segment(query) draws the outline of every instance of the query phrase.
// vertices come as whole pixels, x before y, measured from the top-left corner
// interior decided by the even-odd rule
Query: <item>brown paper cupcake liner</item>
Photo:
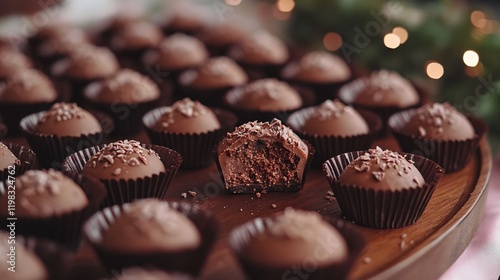
[[[199,248],[174,252],[129,253],[123,252],[115,252],[102,248],[100,244],[103,234],[130,204],[117,205],[104,209],[96,214],[88,220],[84,227],[84,233],[86,238],[96,251],[104,265],[110,270],[115,270],[119,271],[125,268],[137,266],[144,267],[152,267],[170,272],[180,272],[192,275],[198,275],[200,272],[206,259],[216,240],[219,230],[218,222],[214,215],[201,209],[199,206],[191,205],[186,203],[168,202],[164,202],[169,204],[172,208],[187,216],[195,225],[202,235],[202,242]]]
[[[368,151],[358,151],[341,154],[330,159],[323,164],[323,170],[336,197],[343,214],[346,218],[360,225],[372,228],[379,228],[384,229],[404,227],[415,223],[420,217],[424,211],[435,189],[437,184],[445,172],[444,169],[434,162],[421,156],[402,153],[409,160],[413,160],[415,166],[421,173],[425,181],[423,186],[394,191],[375,190],[352,185],[346,185],[342,184],[337,181],[341,174],[349,164],[349,163]]]
[[[0,170],[0,181],[4,181],[8,179],[9,175],[13,177],[17,177],[23,174],[28,170],[30,170],[35,162],[36,158],[36,154],[32,150],[27,147],[17,144],[9,143],[5,143],[8,149],[20,160],[20,164],[14,164],[14,175],[9,174],[9,169]]]
[[[449,173],[459,171],[470,161],[478,147],[479,143],[486,133],[487,127],[483,120],[470,116],[468,119],[475,130],[475,134],[473,138],[465,141],[447,141],[426,139],[420,136],[415,136],[409,135],[403,132],[404,127],[415,113],[414,109],[394,114],[389,120],[388,125],[403,151],[420,155],[430,159],[442,166]]]
[[[44,114],[46,112],[40,112],[27,116],[21,120],[20,126],[27,138],[30,145],[37,154],[38,163],[45,168],[61,169],[61,164],[67,156],[79,150],[102,144],[107,136],[107,134],[103,127],[103,132],[79,136],[79,137],[68,136],[46,135],[35,132],[35,129],[40,119]],[[97,114],[96,116],[101,124],[104,122],[109,122],[105,115],[101,114]]]
[[[48,279],[53,280],[63,280],[67,279],[72,266],[70,253],[63,248],[57,244],[45,239],[39,239],[31,237],[21,237],[16,238],[16,243],[21,245],[25,247],[28,251],[34,253],[42,262],[47,270],[48,274]]]
[[[232,111],[238,118],[238,125],[257,120],[262,122],[274,120],[272,119],[277,118],[284,122],[286,122],[289,116],[293,113],[299,110],[304,107],[313,106],[315,98],[313,93],[305,89],[296,88],[302,100],[302,106],[298,108],[292,110],[276,111],[268,111],[248,110],[237,108],[236,104],[241,95],[241,93],[237,91],[229,91],[225,93],[222,101],[225,109]]]
[[[0,110],[2,118],[4,123],[7,127],[10,135],[17,135],[21,133],[20,124],[21,120],[25,117],[32,114],[48,110],[56,101],[52,102],[45,102],[29,104],[13,103],[0,103]]]
[[[214,148],[213,153],[215,160],[222,182],[223,182],[228,193],[237,194],[251,194],[264,191],[269,192],[296,192],[300,191],[303,187],[305,183],[308,172],[314,156],[315,150],[311,144],[306,141],[304,141],[308,147],[309,152],[308,156],[302,177],[302,181],[286,185],[278,184],[270,186],[264,186],[261,184],[235,185],[228,185],[225,180],[221,165],[220,164],[217,149],[217,147]]]
[[[379,136],[387,136],[390,131],[387,123],[390,116],[394,114],[408,109],[421,107],[423,105],[428,101],[428,94],[420,87],[414,86],[419,97],[419,102],[413,105],[405,107],[386,106],[382,107],[374,106],[369,106],[358,104],[354,101],[359,93],[366,87],[364,80],[356,80],[342,87],[338,92],[338,98],[343,102],[347,104],[351,105],[357,109],[369,110],[379,115],[382,121],[383,126],[380,132]]]
[[[382,127],[382,122],[378,115],[366,110],[357,110],[367,123],[369,128],[369,133],[360,135],[343,137],[341,136],[315,135],[304,132],[299,129],[305,122],[315,111],[315,107],[311,107],[299,111],[291,115],[287,122],[290,127],[298,134],[300,138],[308,141],[316,150],[312,165],[315,167],[319,167],[328,159],[342,153],[369,149],[371,145],[379,133]]]
[[[287,271],[293,271],[293,267],[278,267],[266,266],[252,262],[245,257],[245,249],[249,242],[257,235],[273,224],[273,219],[269,217],[265,218],[258,218],[244,224],[235,229],[230,233],[229,240],[230,247],[241,263],[249,279],[285,279],[284,276]],[[361,253],[366,243],[366,241],[360,230],[350,223],[342,220],[329,217],[324,217],[325,220],[341,233],[347,244],[349,254],[347,258],[344,262],[323,267],[320,267],[307,274],[307,279],[314,280],[325,280],[346,279],[349,272],[356,259]],[[294,279],[292,274],[288,279]],[[304,256],[305,259],[309,256]]]
[[[149,177],[139,178],[135,180],[128,180],[122,179],[118,180],[114,179],[101,180],[106,188],[107,194],[102,206],[103,208],[109,206],[131,202],[137,199],[146,198],[156,198],[163,199],[178,169],[182,162],[182,156],[175,151],[162,146],[143,144],[144,148],[153,150],[159,155],[161,160],[165,167],[166,172],[162,172]],[[82,150],[68,156],[63,163],[63,171],[72,174],[81,174],[87,161],[105,146],[103,145]]]
[[[49,239],[57,242],[72,250],[78,250],[81,239],[81,229],[85,221],[98,210],[106,194],[103,184],[96,179],[83,175],[68,175],[84,192],[88,199],[88,205],[82,209],[50,217],[17,217],[16,224],[16,233],[27,236],[35,236],[41,238]],[[6,195],[7,191],[7,185],[4,180],[0,184],[0,196]],[[0,215],[0,216],[5,221],[8,217]],[[1,229],[5,229],[5,224]]]
[[[280,74],[283,67],[284,67],[285,63],[274,65],[270,64],[262,65],[249,64],[244,62],[239,61],[238,64],[244,69],[248,76],[250,81],[254,81],[259,79],[270,78],[270,77],[275,78],[280,78]]]
[[[152,110],[143,117],[143,122],[147,133],[152,143],[170,148],[180,153],[184,159],[180,168],[193,169],[205,167],[213,163],[213,157],[212,152],[214,147],[228,132],[233,130],[236,124],[237,120],[236,116],[228,111],[217,109],[212,109],[221,125],[220,129],[203,133],[171,133],[154,129],[154,127],[168,107],[163,107]]]

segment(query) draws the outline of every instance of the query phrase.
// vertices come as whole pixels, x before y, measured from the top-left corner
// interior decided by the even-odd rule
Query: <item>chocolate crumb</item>
[[[120,175],[122,170],[120,169],[122,168],[116,168],[114,172],[113,173],[114,176],[116,176]]]
[[[330,196],[334,196],[334,195],[333,191],[327,191],[327,195]]]
[[[261,197],[261,193],[258,192],[255,194],[257,198],[260,198]]]
[[[274,209],[278,208],[277,207],[277,205],[275,204],[273,204],[270,206]]]
[[[329,201],[332,202],[336,200],[336,198],[332,196],[325,196],[324,198]]]
[[[183,192],[182,194],[181,192],[181,197],[185,199],[187,198],[187,193]]]
[[[369,257],[365,257],[364,259],[363,257],[363,262],[366,264],[368,264],[372,262],[372,259]]]
[[[378,172],[374,171],[373,173],[372,171],[372,175],[376,178],[375,179],[380,182],[381,181],[384,179],[385,175],[385,173],[383,172]]]
[[[194,191],[188,191],[189,194],[193,197],[195,197],[197,193]]]

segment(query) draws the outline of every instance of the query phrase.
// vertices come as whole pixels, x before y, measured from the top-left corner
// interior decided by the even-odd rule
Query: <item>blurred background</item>
[[[15,43],[24,39],[23,34],[49,21],[71,22],[85,27],[117,14],[132,14],[143,15],[159,21],[177,10],[198,10],[211,21],[232,22],[266,29],[283,38],[298,49],[325,49],[341,56],[355,69],[364,72],[385,68],[397,71],[429,91],[433,99],[439,101],[448,101],[465,114],[474,114],[488,122],[490,129],[489,138],[494,151],[500,151],[500,24],[498,15],[499,1],[418,0],[369,1],[355,0],[194,0],[170,1],[148,0],[68,0],[58,4],[59,0],[19,0],[15,1],[0,1],[0,34],[9,36]],[[30,13],[29,15],[12,15],[19,12]]]

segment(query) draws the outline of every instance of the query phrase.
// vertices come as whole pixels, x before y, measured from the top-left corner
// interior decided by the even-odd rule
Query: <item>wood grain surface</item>
[[[356,262],[350,274],[350,279],[436,279],[458,258],[470,242],[482,218],[487,184],[491,170],[491,156],[487,142],[483,140],[475,156],[464,169],[458,172],[445,175],[438,185],[423,215],[416,224],[399,229],[379,230],[361,227],[368,241],[368,245]],[[303,191],[296,193],[269,193],[257,198],[253,195],[234,195],[225,193],[215,165],[204,169],[192,171],[183,170],[179,171],[167,193],[166,200],[182,201],[199,205],[203,208],[212,212],[218,217],[222,228],[221,235],[206,263],[201,276],[202,280],[223,279],[244,279],[244,274],[236,259],[228,247],[227,236],[233,228],[254,218],[266,216],[281,211],[290,206],[303,209],[317,211],[322,214],[342,217],[337,202],[324,199],[330,189],[326,179],[319,169],[310,169]],[[104,270],[88,245],[84,244],[82,248],[75,256],[74,279],[89,279],[104,274]],[[379,145],[383,148],[399,150],[396,142],[391,138],[377,140],[373,146]],[[182,199],[181,192],[195,191],[197,196]],[[144,134],[141,133],[132,138],[145,142],[149,142]],[[27,143],[21,138],[3,140],[6,142]],[[407,236],[403,245],[403,235]],[[366,263],[368,257],[372,262]]]

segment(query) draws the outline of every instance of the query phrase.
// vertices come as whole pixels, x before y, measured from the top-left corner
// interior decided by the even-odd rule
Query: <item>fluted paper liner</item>
[[[23,236],[17,238],[16,243],[20,245],[24,246],[27,251],[34,253],[41,261],[47,270],[49,279],[52,280],[63,280],[68,279],[70,269],[72,264],[70,258],[70,253],[63,248],[56,244],[48,240],[43,239],[39,239],[31,237],[21,237]]]
[[[239,260],[249,278],[253,280],[268,279],[282,279],[287,271],[293,271],[293,267],[280,267],[266,266],[255,263],[245,257],[245,250],[251,240],[260,233],[265,231],[273,222],[273,218],[268,217],[266,218],[258,218],[244,224],[235,229],[230,233],[229,242],[231,248]],[[340,232],[347,244],[348,250],[348,257],[342,262],[323,267],[319,267],[307,275],[309,280],[335,280],[346,279],[349,272],[353,264],[364,248],[366,241],[360,230],[350,223],[342,220],[329,217],[324,217],[325,220]],[[305,259],[313,256],[304,256]]]
[[[131,202],[137,199],[146,198],[156,198],[163,199],[170,184],[182,162],[182,156],[175,151],[161,146],[144,144],[142,146],[147,149],[151,149],[159,155],[160,159],[164,165],[166,171],[155,175],[142,178],[125,180],[126,179],[106,179],[101,180],[107,191],[107,196],[102,206],[103,208],[109,206]],[[85,149],[77,152],[67,157],[63,164],[63,171],[72,174],[81,174],[86,163],[90,158],[105,146],[103,145]]]
[[[301,181],[287,185],[278,184],[270,186],[264,186],[258,183],[245,185],[228,185],[225,180],[223,171],[219,161],[219,155],[217,151],[217,147],[214,148],[213,153],[215,160],[221,179],[225,186],[225,189],[230,193],[237,194],[250,193],[263,192],[261,191],[272,192],[296,192],[300,191],[303,187],[305,183],[307,174],[309,170],[311,164],[315,153],[315,149],[306,141],[304,141],[308,148],[308,155]]]
[[[395,114],[390,118],[388,124],[391,130],[403,151],[421,155],[434,161],[443,167],[449,173],[461,170],[470,160],[477,149],[479,143],[486,133],[487,127],[483,120],[470,116],[468,119],[475,130],[475,134],[473,138],[466,140],[451,140],[447,141],[441,140],[432,140],[416,135],[409,135],[403,132],[404,127],[415,113],[417,109],[413,109]]]
[[[392,191],[390,190],[376,190],[353,185],[348,185],[342,184],[337,181],[341,174],[349,164],[367,151],[358,151],[341,154],[328,160],[323,164],[323,170],[325,174],[344,216],[348,219],[360,225],[372,228],[379,228],[384,229],[404,227],[415,223],[420,217],[424,211],[435,189],[437,184],[444,174],[445,170],[433,161],[417,155],[402,153],[399,154],[406,155],[406,160],[413,160],[416,168],[417,168],[426,182],[423,186]]]
[[[30,145],[37,154],[38,163],[45,168],[61,169],[61,164],[67,156],[79,150],[102,144],[107,136],[107,134],[104,130],[100,132],[86,135],[76,136],[61,136],[46,134],[42,134],[35,131],[36,126],[45,113],[46,112],[40,112],[27,116],[21,120],[20,126]],[[106,115],[95,115],[100,122],[110,122],[106,119]]]
[[[328,159],[342,153],[369,149],[371,145],[379,133],[382,127],[382,121],[376,114],[365,110],[356,110],[361,115],[368,125],[369,133],[365,134],[344,137],[342,136],[312,134],[305,132],[300,129],[310,116],[316,111],[316,107],[309,107],[292,114],[289,118],[287,123],[297,134],[300,138],[308,141],[316,150],[313,160],[313,166],[318,167]]]
[[[205,167],[213,163],[213,159],[212,152],[214,147],[228,132],[233,130],[236,124],[237,120],[236,116],[228,111],[217,109],[212,109],[222,127],[212,131],[201,133],[172,133],[165,131],[156,130],[154,127],[158,121],[168,108],[166,106],[152,110],[143,117],[143,122],[147,133],[152,143],[170,148],[180,153],[183,158],[181,168],[193,169]]]
[[[170,272],[180,272],[192,275],[198,275],[201,270],[206,259],[216,240],[219,230],[218,222],[212,214],[203,210],[199,206],[191,205],[186,203],[166,202],[173,208],[189,218],[197,228],[201,234],[202,241],[199,248],[173,252],[147,252],[135,253],[115,252],[102,248],[100,245],[104,233],[110,226],[122,213],[126,209],[130,207],[130,204],[117,205],[104,209],[96,214],[88,220],[84,227],[84,233],[86,238],[96,251],[104,265],[110,270],[121,270],[126,268],[135,266],[152,267]]]
[[[19,160],[21,164],[15,164],[15,171],[14,175],[10,175],[8,168],[0,171],[0,180],[7,180],[9,175],[15,177],[17,177],[23,174],[28,170],[32,168],[34,163],[36,159],[36,154],[32,150],[27,147],[18,144],[8,143],[4,143],[7,147]]]
[[[21,235],[34,236],[59,242],[67,248],[73,250],[78,250],[81,239],[81,230],[84,222],[93,214],[98,210],[106,194],[104,186],[96,179],[83,175],[71,175],[67,174],[84,192],[88,199],[88,205],[82,209],[49,217],[17,217],[16,224],[16,233]],[[7,182],[3,180],[0,184],[0,196],[7,195]],[[7,219],[7,217],[2,216],[3,221]],[[5,229],[6,224],[3,225],[1,229]]]
[[[362,80],[358,79],[342,87],[341,88],[338,93],[338,98],[343,102],[347,104],[351,105],[357,109],[362,109],[371,111],[377,114],[381,118],[383,126],[380,132],[380,136],[388,135],[389,131],[389,128],[387,123],[390,116],[398,112],[413,108],[417,108],[423,105],[427,102],[428,98],[427,93],[420,88],[414,85],[416,91],[419,97],[419,100],[416,104],[404,107],[390,106],[370,106],[358,104],[355,101],[356,97],[366,88],[366,82]]]

